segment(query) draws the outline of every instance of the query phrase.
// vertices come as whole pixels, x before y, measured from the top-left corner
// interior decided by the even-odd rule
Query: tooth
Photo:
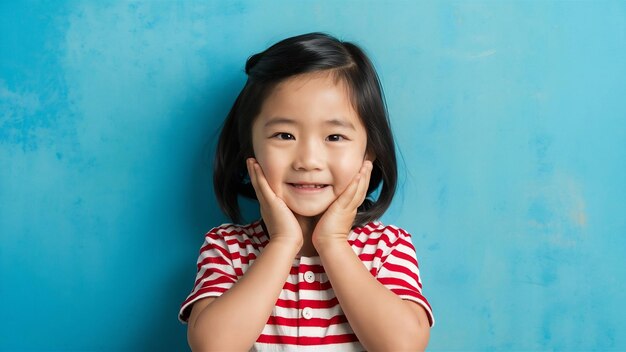
[[[311,188],[320,189],[325,187],[325,185],[323,184],[293,184],[294,187],[301,188]]]

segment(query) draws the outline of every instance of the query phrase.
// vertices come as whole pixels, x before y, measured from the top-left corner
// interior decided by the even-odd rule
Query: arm
[[[281,292],[295,257],[303,243],[301,228],[293,214],[281,199],[274,194],[266,180],[260,166],[251,157],[247,162],[248,171],[259,202],[262,217],[271,236],[270,241],[261,253],[248,269],[242,278],[220,297],[201,305],[195,314],[195,306],[189,319],[188,340],[193,350],[249,350],[261,333]]]
[[[426,312],[415,303],[403,300],[380,283],[370,274],[346,241],[358,207],[365,198],[373,164],[366,159],[361,169],[352,182],[322,216],[315,228],[312,239],[339,302],[353,330],[366,350],[382,351],[424,350],[428,342],[430,327]]]
[[[197,302],[192,309],[188,325],[188,342],[193,351],[234,350],[249,350],[261,333],[266,322],[269,317],[291,268],[292,262],[300,247],[288,241],[278,241],[272,240],[237,283],[220,297]]]
[[[341,241],[329,241],[322,244],[318,244],[317,248],[320,258],[340,304],[352,328],[362,344],[367,350],[378,351],[407,351],[424,350],[428,343],[430,327],[425,310],[415,303],[410,301],[405,301],[386,288],[370,274],[345,239]]]

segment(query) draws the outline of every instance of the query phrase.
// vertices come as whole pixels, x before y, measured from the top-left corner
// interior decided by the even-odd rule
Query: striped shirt
[[[318,256],[312,257],[302,256],[294,259],[288,278],[261,334],[250,351],[360,351],[364,350],[350,326],[340,306]],[[260,220],[248,225],[224,224],[209,231],[205,236],[197,263],[197,274],[193,289],[180,307],[179,320],[187,324],[192,304],[202,298],[220,296],[241,278],[269,241]],[[377,221],[353,229],[348,236],[349,243],[364,265],[379,282],[403,299],[416,302],[425,309],[431,326],[435,323],[432,310],[426,298],[422,294],[422,286],[414,247],[409,234],[402,229],[394,226],[386,226]]]

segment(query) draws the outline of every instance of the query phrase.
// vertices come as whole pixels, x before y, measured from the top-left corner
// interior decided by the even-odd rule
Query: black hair
[[[296,75],[325,71],[333,74],[336,80],[343,80],[348,87],[353,105],[367,132],[367,151],[375,157],[366,199],[358,208],[353,226],[362,225],[379,218],[389,206],[395,193],[397,180],[397,166],[394,142],[381,84],[373,65],[362,49],[353,43],[341,41],[325,33],[310,33],[287,38],[273,45],[264,51],[253,55],[246,62],[245,71],[248,77],[247,82],[239,94],[226,118],[219,137],[214,166],[214,188],[218,202],[222,210],[237,224],[241,218],[238,195],[256,199],[253,187],[249,181],[246,165],[246,159],[253,156],[252,137],[252,127],[254,120],[261,111],[262,104],[277,84]],[[376,200],[368,199],[380,186],[380,192]]]

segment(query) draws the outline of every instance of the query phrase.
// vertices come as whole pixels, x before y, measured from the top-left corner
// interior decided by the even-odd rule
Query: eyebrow
[[[265,128],[270,127],[274,125],[285,124],[292,125],[296,125],[297,123],[296,121],[290,118],[286,117],[271,117],[264,125]],[[324,121],[324,124],[356,130],[356,129],[352,123],[344,119],[338,118],[335,118]]]
[[[331,125],[346,128],[354,130],[356,130],[356,129],[352,123],[348,121],[343,119],[339,119],[335,118],[336,119],[332,119],[325,121],[325,123]]]
[[[264,125],[265,128],[270,127],[274,125],[283,124],[295,125],[296,124],[295,120],[285,117],[272,117],[268,119],[268,120]]]

